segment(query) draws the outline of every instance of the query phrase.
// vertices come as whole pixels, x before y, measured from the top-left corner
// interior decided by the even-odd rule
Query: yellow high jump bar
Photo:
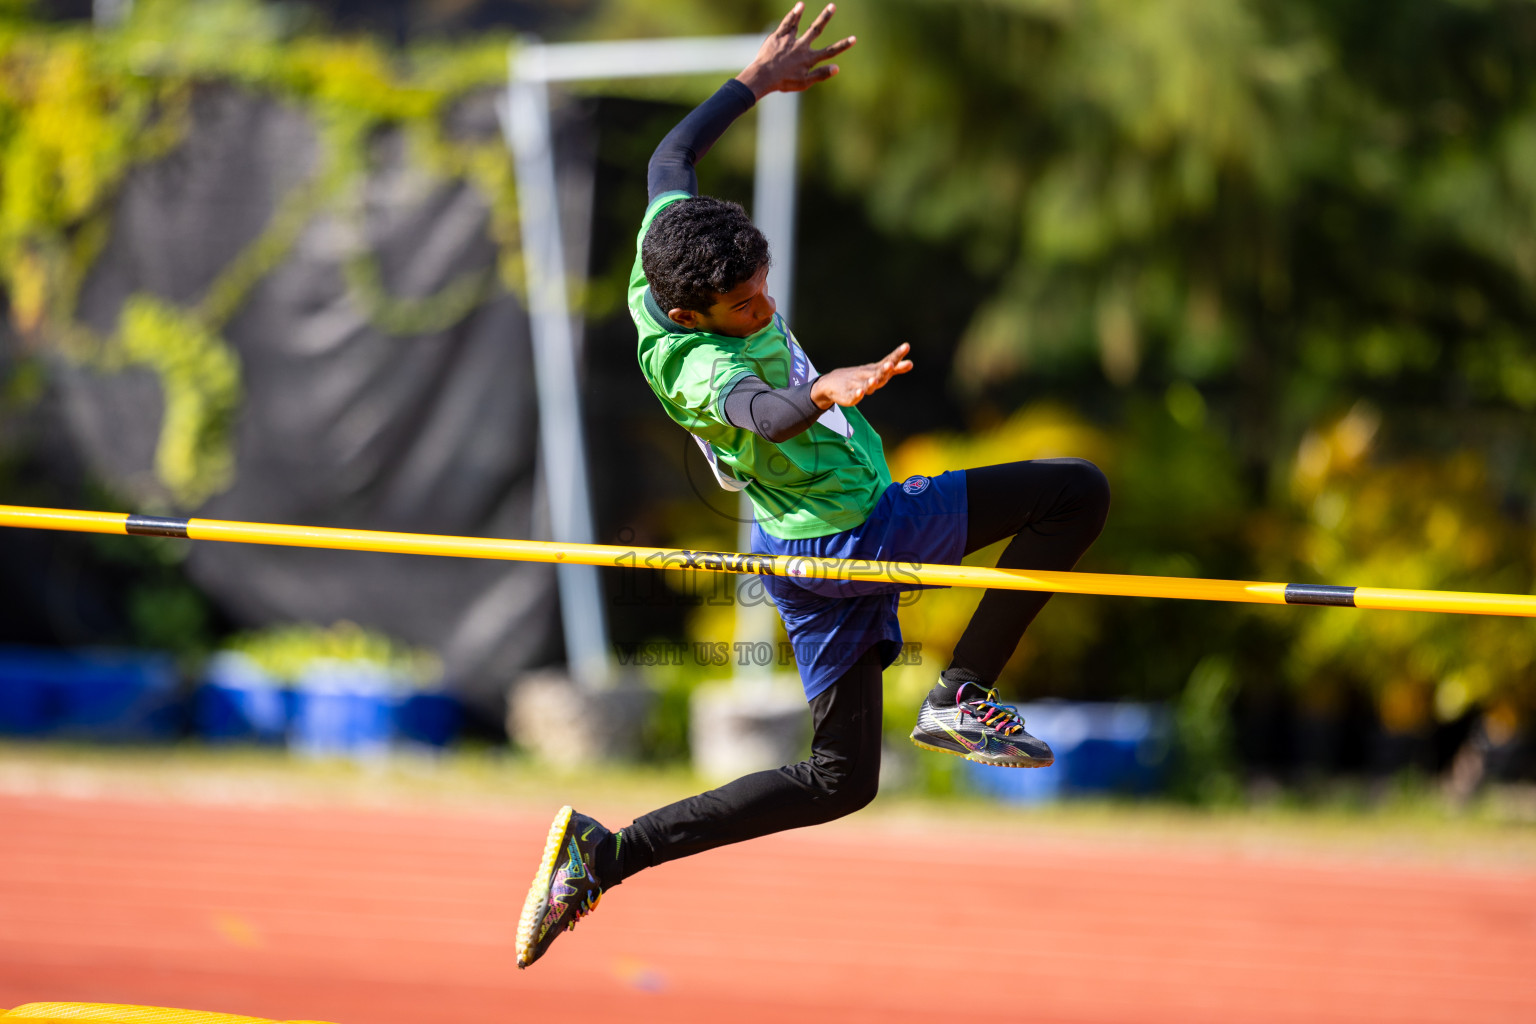
[[[1536,617],[1536,596],[1047,571],[667,549],[388,532],[39,508],[0,505],[0,526],[105,534],[153,536],[302,547],[634,568],[699,570],[793,577],[1118,596],[1203,600],[1282,605],[1308,605]]]

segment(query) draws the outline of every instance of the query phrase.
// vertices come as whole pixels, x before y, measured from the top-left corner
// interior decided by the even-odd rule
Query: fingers
[[[812,51],[811,56],[813,63],[818,63],[843,52],[850,48],[857,41],[855,36],[849,36],[821,50]]]
[[[839,71],[839,67],[835,64],[826,65],[810,70],[801,80],[801,88],[807,88],[811,85],[828,79],[836,75]]]
[[[889,358],[880,364],[870,364],[865,369],[874,371],[867,375],[863,385],[863,391],[874,391],[884,386],[892,376],[909,372],[913,367],[912,361]]]
[[[883,387],[893,376],[906,373],[913,369],[913,361],[903,358],[910,349],[910,344],[902,343],[881,361],[835,371],[837,383],[835,402],[839,405],[847,406],[856,405],[864,398]]]
[[[804,9],[804,3],[797,2],[784,17],[776,30],[777,34],[787,34],[792,35],[797,31],[800,19]]]
[[[835,12],[835,4],[828,4],[814,20],[800,40],[808,44],[816,39],[824,29],[827,23]]]
[[[904,342],[894,349],[878,363],[869,364],[870,368],[877,369],[881,376],[882,382],[890,376],[899,373],[904,373],[911,369],[912,362],[903,358],[910,349],[910,344]]]
[[[781,91],[792,92],[805,91],[814,85],[836,75],[839,70],[838,65],[828,65],[808,71],[806,74],[794,79],[785,81],[780,87]]]

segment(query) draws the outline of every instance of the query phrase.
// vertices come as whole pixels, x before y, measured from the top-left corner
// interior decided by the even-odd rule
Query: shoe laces
[[[591,889],[580,903],[576,905],[574,913],[567,925],[566,930],[571,931],[575,929],[577,921],[591,912],[599,904],[603,891],[599,889]]]
[[[993,688],[988,690],[984,696],[962,702],[958,705],[963,711],[974,717],[982,724],[991,728],[1000,735],[1013,735],[1024,730],[1024,718],[1018,714],[1016,707],[1002,704],[997,690]]]

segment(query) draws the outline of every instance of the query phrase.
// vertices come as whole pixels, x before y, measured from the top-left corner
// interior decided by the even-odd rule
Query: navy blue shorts
[[[807,699],[814,699],[849,669],[870,646],[880,645],[882,668],[891,664],[900,654],[902,641],[897,612],[901,592],[933,588],[884,580],[831,580],[762,576],[762,582],[778,608],[793,648]],[[772,536],[753,524],[752,551],[779,555],[958,565],[965,552],[968,508],[965,471],[948,471],[935,477],[914,476],[886,488],[865,522],[849,530],[821,537],[787,540]]]

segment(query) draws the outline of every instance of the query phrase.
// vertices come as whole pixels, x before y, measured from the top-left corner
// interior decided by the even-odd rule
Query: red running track
[[[1040,1023],[1525,1022],[1536,1020],[1536,872],[1329,863],[1051,842],[1032,846],[1018,836],[899,835],[851,824],[782,835],[662,867],[614,890],[594,915],[527,973],[512,968],[515,920],[548,823],[543,815],[324,808],[262,808],[0,796],[0,1008],[37,1000],[129,1002],[353,1024],[532,1021],[928,1022],[969,1016]]]

